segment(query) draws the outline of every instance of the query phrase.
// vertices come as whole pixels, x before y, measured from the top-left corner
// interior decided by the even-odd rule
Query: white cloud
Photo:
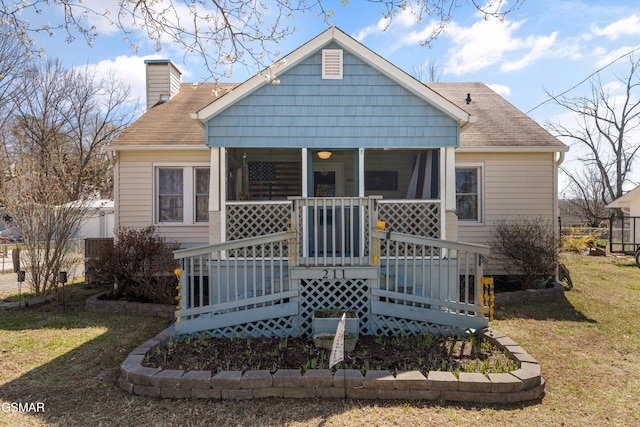
[[[408,9],[402,10],[391,18],[384,17],[379,19],[376,24],[365,27],[355,32],[354,38],[362,43],[364,39],[370,36],[380,35],[386,32],[391,33],[403,32],[406,29],[413,27],[418,23],[419,19],[417,14]]]
[[[451,40],[452,46],[449,50],[449,59],[445,67],[445,72],[457,75],[473,72],[498,64],[503,72],[509,72],[523,69],[539,59],[544,57],[575,54],[575,49],[564,49],[558,46],[557,39],[557,31],[547,35],[532,35],[523,39],[515,36],[515,32],[523,26],[526,21],[502,21],[491,18],[482,18],[469,27],[463,27],[455,23],[450,24],[445,37]]]
[[[435,21],[432,21],[420,29],[412,31],[401,39],[403,45],[417,45],[423,42],[431,37],[440,27]]]
[[[149,59],[160,59],[162,55],[150,55],[142,57],[138,56],[128,56],[122,55],[112,59],[108,59],[102,60],[97,63],[86,65],[90,68],[94,68],[99,78],[105,78],[111,74],[120,80],[126,85],[129,85],[131,90],[131,99],[140,103],[144,106],[146,101],[146,76],[144,60]]]
[[[388,27],[388,19],[382,18],[374,25],[369,26],[359,30],[354,34],[354,38],[361,43],[366,38],[372,35],[376,35],[384,32]]]
[[[503,71],[508,72],[522,69],[540,58],[547,56],[553,46],[556,44],[557,32],[555,32],[548,36],[532,36],[527,38],[523,43],[530,51],[523,56],[518,60],[504,62],[501,67]]]
[[[596,55],[597,60],[596,63],[597,67],[602,67],[606,66],[619,59],[629,54],[632,50],[636,49],[640,46],[623,46],[611,51],[608,51],[604,48],[595,49],[594,52]]]
[[[500,95],[504,97],[508,97],[511,93],[511,91],[510,87],[504,85],[498,84],[488,84],[487,86],[494,91]]]
[[[626,18],[621,19],[603,27],[592,26],[590,31],[599,36],[603,36],[608,38],[611,40],[616,40],[621,37],[627,35],[640,35],[640,16],[634,14]]]
[[[483,20],[477,22],[470,27],[463,27],[453,22],[448,28],[447,36],[452,42],[453,46],[449,51],[449,60],[445,67],[445,72],[459,75],[470,72],[474,72],[500,62],[507,52],[514,51],[523,47],[523,41],[513,38],[512,33],[520,27],[524,21],[513,22],[501,21],[494,19]]]

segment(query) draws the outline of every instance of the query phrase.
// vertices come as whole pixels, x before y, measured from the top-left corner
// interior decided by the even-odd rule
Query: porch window
[[[459,221],[472,222],[482,222],[481,211],[481,174],[482,170],[480,166],[458,166],[456,169],[456,208]]]
[[[227,201],[239,200],[270,201],[287,200],[289,196],[302,196],[302,166],[300,149],[278,149],[248,148],[244,149],[228,148],[227,153]]]
[[[439,198],[439,150],[406,150],[402,149],[392,150],[368,149],[365,153],[365,196],[380,195],[386,199],[405,200],[427,200]]]
[[[155,223],[174,223],[191,224],[208,221],[209,185],[209,179],[210,171],[209,167],[193,166],[164,166],[156,168],[155,178],[156,184]]]

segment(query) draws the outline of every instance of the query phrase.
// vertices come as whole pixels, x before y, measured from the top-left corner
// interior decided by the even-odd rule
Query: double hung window
[[[456,166],[456,209],[458,216],[458,220],[471,223],[475,222],[478,223],[482,222],[482,166]]]
[[[156,183],[155,223],[170,223],[191,224],[208,222],[209,186],[209,180],[210,170],[208,166],[157,166],[155,175]]]

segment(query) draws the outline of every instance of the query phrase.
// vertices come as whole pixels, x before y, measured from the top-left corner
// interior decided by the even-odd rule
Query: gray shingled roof
[[[205,141],[205,132],[199,121],[192,119],[190,115],[198,111],[217,99],[215,89],[219,90],[217,95],[221,96],[225,94],[227,89],[235,87],[234,84],[219,85],[214,83],[193,84],[189,83],[181,83],[179,92],[167,102],[155,106],[147,110],[143,115],[124,131],[118,139],[111,144],[116,148],[124,146],[158,146],[167,145],[200,146],[204,147]]]
[[[477,117],[477,121],[461,133],[461,147],[550,147],[555,147],[565,151],[566,146],[537,123],[483,83],[474,82],[470,83],[430,83],[426,85],[472,115]],[[467,93],[471,99],[470,105],[466,103]]]
[[[539,147],[566,149],[565,145],[551,135],[539,125],[483,83],[429,83],[428,86],[466,111],[477,117],[477,121],[461,133],[461,147],[468,147],[512,147],[532,148]],[[214,92],[217,87],[219,96],[225,95],[225,88],[235,88],[234,84],[223,85],[223,89],[213,83],[194,85],[190,83],[182,83],[178,94],[169,101],[151,108],[126,130],[122,134],[112,145],[115,149],[126,146],[160,146],[164,145],[205,146],[205,132],[197,120],[192,119],[190,115],[200,110],[217,99]],[[472,102],[467,105],[465,100],[469,92]]]

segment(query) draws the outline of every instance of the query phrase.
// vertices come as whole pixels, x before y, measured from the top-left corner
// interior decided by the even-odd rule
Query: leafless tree
[[[607,197],[604,185],[597,169],[592,166],[575,172],[570,172],[563,168],[562,169],[567,175],[570,180],[566,190],[562,196],[566,203],[565,207],[566,213],[579,218],[587,222],[590,227],[599,227],[600,223],[609,218],[611,211],[606,208],[607,203]]]
[[[588,171],[588,179],[598,179],[598,196],[606,204],[623,195],[625,184],[629,183],[632,170],[637,153],[640,148],[637,137],[640,124],[640,61],[630,56],[630,66],[628,74],[616,78],[623,88],[622,95],[614,97],[609,91],[608,86],[602,84],[598,75],[591,82],[591,92],[589,96],[570,99],[565,97],[553,98],[558,105],[573,113],[576,123],[572,126],[566,124],[546,122],[545,127],[557,137],[564,138],[574,142],[578,149],[584,148],[586,152],[579,159]],[[573,172],[565,171],[575,185],[583,181],[583,177],[578,176]],[[578,193],[588,193],[593,198],[591,192],[578,190]]]
[[[84,2],[73,0],[0,0],[0,22],[10,27],[9,35],[20,40],[26,49],[33,52],[40,52],[34,39],[40,34],[54,35],[61,30],[68,42],[82,36],[90,46],[99,33],[98,25],[105,24],[111,25],[120,30],[132,47],[137,48],[131,34],[141,32],[154,42],[159,51],[165,43],[177,43],[183,47],[185,54],[196,53],[201,56],[212,77],[218,79],[230,70],[232,64],[242,64],[262,68],[272,63],[280,55],[276,48],[277,44],[295,31],[290,18],[306,13],[314,14],[330,25],[335,11],[326,9],[323,0],[121,0],[106,2]],[[409,11],[417,20],[432,19],[436,24],[432,33],[423,40],[423,45],[428,45],[446,30],[455,12],[462,6],[470,5],[485,16],[503,19],[505,15],[521,6],[525,0],[499,0],[490,2],[475,0],[368,0],[370,6],[379,7],[388,26],[399,13]],[[52,9],[57,13],[62,12],[60,22],[43,25],[36,25],[24,17],[28,12],[53,16]]]
[[[6,130],[10,128],[13,117],[10,113],[12,103],[15,98],[16,81],[29,64],[29,59],[19,41],[15,38],[3,37],[0,36],[0,139],[2,150],[0,153],[0,167],[4,174],[8,173],[10,164],[8,161],[8,144],[10,144]],[[7,28],[0,25],[0,33],[6,33]],[[4,192],[0,186],[0,205],[2,205],[2,195]]]
[[[416,78],[419,82],[426,82],[430,83],[439,82],[442,76],[442,73],[438,64],[438,63],[432,60],[428,60],[427,62],[412,66],[412,76]]]
[[[111,164],[104,147],[116,138],[133,117],[133,110],[128,102],[129,91],[112,79],[99,79],[91,69],[67,69],[56,61],[50,61],[26,70],[17,83],[12,105],[12,124],[8,154],[11,165],[10,172],[3,177],[5,192],[5,206],[20,230],[30,283],[35,293],[39,295],[57,286],[57,275],[62,268],[70,264],[72,238],[88,211],[90,202],[110,184]]]

